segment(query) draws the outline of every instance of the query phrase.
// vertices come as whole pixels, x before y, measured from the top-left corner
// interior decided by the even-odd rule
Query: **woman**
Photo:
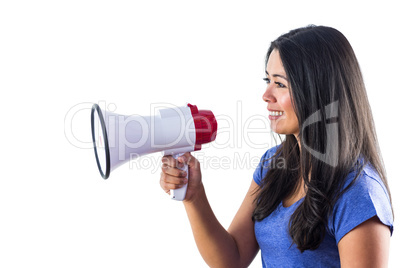
[[[393,215],[389,189],[379,150],[372,116],[358,62],[348,40],[338,31],[329,27],[308,26],[291,31],[272,42],[266,57],[266,77],[267,87],[262,99],[267,103],[271,128],[275,133],[287,135],[281,144],[268,150],[255,171],[249,191],[227,231],[220,225],[209,206],[202,183],[199,162],[188,153],[180,158],[178,163],[171,157],[164,157],[161,178],[161,187],[166,191],[180,187],[187,183],[177,166],[184,162],[189,164],[189,185],[184,203],[198,248],[206,263],[212,267],[247,267],[261,248],[263,267],[387,267],[389,243],[393,228]],[[279,167],[270,164],[277,157],[283,158],[286,164]]]

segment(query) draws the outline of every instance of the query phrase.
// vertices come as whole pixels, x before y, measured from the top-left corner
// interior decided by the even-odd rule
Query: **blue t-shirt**
[[[366,166],[354,184],[340,197],[336,203],[331,217],[329,217],[324,240],[316,250],[306,250],[302,254],[294,243],[292,246],[292,240],[289,234],[288,225],[291,216],[297,207],[303,202],[304,198],[300,199],[289,207],[284,207],[281,202],[276,210],[263,220],[255,222],[255,235],[261,251],[263,267],[340,267],[340,259],[337,245],[343,236],[363,222],[377,215],[382,223],[389,226],[392,234],[393,228],[393,217],[389,197],[385,187],[377,173],[374,169],[367,165]],[[256,183],[261,186],[261,182],[269,168],[272,161],[265,161],[273,156],[278,146],[268,150],[262,157],[259,165],[256,169],[253,176]],[[356,172],[352,172],[348,175],[345,186],[349,185],[355,176]]]

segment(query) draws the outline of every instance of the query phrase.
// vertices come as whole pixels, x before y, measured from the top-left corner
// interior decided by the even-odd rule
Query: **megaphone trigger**
[[[181,201],[183,201],[185,198],[187,191],[188,183],[182,187],[178,189],[173,189],[170,191],[170,195],[172,200]],[[183,167],[176,167],[179,169],[186,172],[186,178],[189,179],[188,174],[188,165],[185,163],[183,163]],[[172,155],[176,160],[185,153],[180,153],[178,154]]]

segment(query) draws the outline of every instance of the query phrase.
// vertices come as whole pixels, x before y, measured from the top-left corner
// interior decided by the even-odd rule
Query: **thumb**
[[[193,157],[189,151],[178,158],[178,161],[181,163],[187,164],[190,169],[199,169],[199,162],[194,156]]]

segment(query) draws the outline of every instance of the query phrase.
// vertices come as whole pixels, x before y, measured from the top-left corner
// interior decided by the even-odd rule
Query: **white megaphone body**
[[[158,152],[162,152],[166,155],[172,155],[177,158],[184,153],[199,150],[201,149],[201,145],[215,140],[217,132],[217,122],[212,112],[208,110],[199,110],[195,105],[187,104],[186,106],[160,109],[156,115],[148,116],[133,115],[129,116],[121,115],[101,110],[97,104],[94,104],[91,112],[91,122],[92,136],[96,160],[100,174],[105,179],[109,178],[110,172],[122,164],[143,155]],[[187,189],[187,184],[179,189],[171,190],[171,198],[180,201],[184,200]],[[185,170],[188,177],[188,165],[181,169]]]

